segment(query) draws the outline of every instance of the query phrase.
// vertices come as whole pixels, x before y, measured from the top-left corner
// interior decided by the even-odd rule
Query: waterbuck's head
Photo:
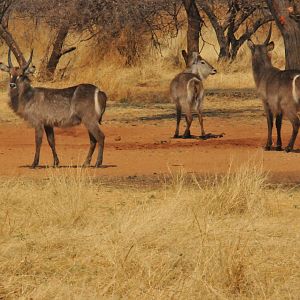
[[[272,24],[269,29],[268,35],[264,43],[255,45],[250,39],[247,42],[249,48],[250,48],[252,55],[252,60],[255,64],[263,66],[267,65],[271,65],[271,57],[269,52],[273,50],[274,48],[274,42],[270,42],[270,40],[272,32]]]
[[[182,54],[186,63],[187,68],[192,70],[192,72],[197,74],[203,79],[207,78],[209,75],[213,75],[217,73],[217,70],[210,64],[204,59],[201,56],[198,52],[193,52],[189,54],[187,54],[185,50],[184,51],[183,49]]]
[[[14,67],[12,63],[11,56],[11,51],[9,48],[8,57],[8,65],[6,65],[2,63],[0,63],[0,70],[1,70],[10,74],[10,81],[9,85],[11,90],[13,90],[23,83],[28,82],[29,82],[28,74],[33,74],[35,70],[35,67],[30,65],[32,61],[33,54],[33,50],[32,49],[30,57],[27,63],[22,66],[18,67]]]

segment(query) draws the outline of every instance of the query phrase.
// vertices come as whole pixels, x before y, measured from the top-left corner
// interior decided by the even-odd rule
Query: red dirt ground
[[[168,120],[160,124],[148,122],[143,123],[139,122],[124,124],[108,124],[101,126],[106,136],[106,140],[104,156],[104,167],[100,169],[91,169],[94,174],[101,176],[135,176],[168,173],[172,170],[177,170],[182,167],[188,172],[203,174],[223,173],[227,171],[230,165],[237,166],[249,160],[263,162],[264,169],[270,172],[272,180],[285,183],[290,182],[300,182],[300,153],[270,152],[263,151],[262,146],[265,142],[266,130],[264,119],[256,122],[229,119],[207,118],[205,125],[215,134],[225,132],[225,137],[217,139],[203,140],[190,139],[192,140],[175,139],[171,138],[174,128],[174,121]],[[52,156],[45,137],[41,153],[41,168],[32,171],[29,167],[33,159],[34,149],[34,130],[25,124],[15,125],[8,123],[2,123],[0,127],[0,176],[44,176],[48,173],[45,165],[52,165]],[[84,127],[78,127],[67,129],[56,129],[56,136],[57,150],[62,167],[74,166],[82,163],[88,150],[88,136]],[[284,145],[286,144],[291,132],[290,125],[286,123],[283,129]],[[198,125],[195,121],[191,133],[196,134],[198,130]],[[300,139],[295,148],[298,149],[300,145]]]

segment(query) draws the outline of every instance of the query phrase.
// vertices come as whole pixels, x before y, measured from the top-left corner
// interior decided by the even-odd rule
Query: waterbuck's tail
[[[99,124],[101,124],[103,115],[105,111],[106,107],[106,105],[107,97],[105,93],[101,91],[97,88],[96,87],[95,94],[95,98],[94,96],[95,104],[95,110],[97,114],[99,117]]]

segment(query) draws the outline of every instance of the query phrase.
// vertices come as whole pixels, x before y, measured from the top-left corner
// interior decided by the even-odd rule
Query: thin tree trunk
[[[300,23],[293,16],[295,13],[296,6],[291,6],[291,1],[287,0],[266,0],[270,10],[275,20],[277,25],[280,30],[284,40],[285,49],[286,69],[300,69]]]
[[[203,23],[203,21],[199,13],[199,11],[195,2],[195,0],[183,0],[183,4],[187,14],[188,20],[187,41],[187,51],[188,53],[195,52],[199,52],[199,38],[201,27]]]
[[[45,80],[53,80],[56,69],[60,59],[63,54],[62,55],[62,50],[64,42],[68,34],[69,28],[68,26],[64,25],[60,27],[54,40],[52,52],[48,61],[46,65],[46,69],[43,71],[42,69],[43,76],[40,77]]]
[[[1,24],[0,25],[0,35],[1,37],[5,42],[9,48],[13,53],[16,58],[18,63],[20,66],[24,66],[26,63],[26,61],[18,45],[8,30]]]

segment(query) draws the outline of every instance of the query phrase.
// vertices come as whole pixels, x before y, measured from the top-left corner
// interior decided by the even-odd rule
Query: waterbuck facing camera
[[[263,44],[256,45],[250,40],[248,40],[248,45],[251,50],[252,56],[252,66],[254,79],[259,95],[261,96],[267,120],[268,130],[268,136],[265,148],[265,150],[271,150],[272,144],[272,138],[273,118],[276,118],[277,137],[276,150],[282,150],[281,129],[283,115],[291,122],[293,129],[289,144],[285,149],[288,153],[293,149],[300,125],[297,113],[300,109],[300,70],[283,70],[273,67],[269,53],[274,49],[274,42],[270,42],[272,27],[270,26],[269,32],[267,38]]]
[[[88,131],[90,142],[90,148],[83,166],[89,166],[97,143],[99,147],[98,154],[95,166],[100,168],[103,158],[104,140],[105,136],[99,128],[99,124],[105,111],[107,98],[106,94],[93,85],[89,84],[82,84],[62,89],[37,88],[32,87],[28,75],[35,71],[35,67],[31,66],[33,51],[31,53],[30,58],[25,65],[18,67],[14,67],[11,60],[11,52],[9,49],[8,58],[8,66],[0,62],[0,69],[10,74],[9,94],[10,98],[9,104],[15,113],[30,123],[35,129],[35,144],[36,146],[34,160],[31,166],[33,168],[38,167],[43,134],[45,130],[48,142],[53,154],[54,166],[59,166],[59,160],[55,148],[54,127],[69,127],[78,125],[83,123]]]

